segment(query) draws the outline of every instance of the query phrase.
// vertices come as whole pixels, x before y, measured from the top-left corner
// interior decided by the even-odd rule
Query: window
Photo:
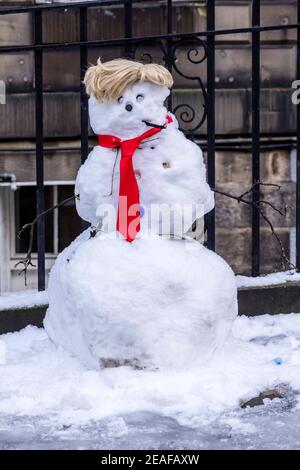
[[[72,242],[81,231],[81,221],[76,211],[75,205],[75,201],[73,200],[45,216],[45,252],[51,254],[57,254]],[[33,186],[20,186],[15,193],[15,225],[16,229],[15,244],[15,249],[16,253],[26,253],[29,241],[29,231],[24,232],[19,240],[17,236],[23,225],[33,220],[36,215],[36,188]],[[45,186],[45,210],[53,206],[74,194],[74,185],[58,185],[56,186]],[[37,239],[35,230],[33,248],[33,252],[37,252]]]

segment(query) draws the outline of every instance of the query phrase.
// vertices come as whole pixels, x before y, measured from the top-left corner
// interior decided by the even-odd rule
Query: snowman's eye
[[[140,94],[136,96],[136,101],[138,102],[142,102],[144,99],[144,95]]]
[[[117,101],[118,101],[119,104],[123,104],[121,103],[125,100],[124,99],[122,95],[121,97],[119,97]]]

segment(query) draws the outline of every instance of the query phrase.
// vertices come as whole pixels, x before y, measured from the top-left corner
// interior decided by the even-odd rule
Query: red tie
[[[119,198],[118,207],[117,230],[122,233],[128,242],[132,242],[140,230],[140,207],[139,190],[134,171],[132,158],[136,149],[142,141],[156,134],[162,130],[161,128],[152,128],[141,135],[132,139],[124,140],[112,135],[98,135],[98,144],[103,147],[110,148],[121,148],[120,171]],[[168,115],[165,125],[172,123],[172,118]]]

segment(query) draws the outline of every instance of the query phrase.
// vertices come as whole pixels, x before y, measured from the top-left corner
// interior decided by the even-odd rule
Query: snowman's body
[[[52,339],[72,352],[90,367],[109,367],[119,365],[142,367],[178,369],[207,361],[215,349],[222,345],[237,314],[236,289],[234,275],[224,260],[195,241],[188,239],[174,239],[159,237],[143,238],[147,217],[141,219],[142,231],[133,242],[129,243],[121,237],[109,236],[103,232],[103,206],[118,207],[119,171],[120,153],[108,148],[96,146],[80,169],[76,182],[76,192],[80,197],[76,207],[82,218],[101,228],[95,237],[89,239],[89,229],[60,254],[50,275],[49,290],[49,307],[45,321],[45,328]],[[139,186],[141,205],[151,212],[152,205],[200,205],[205,213],[212,209],[214,204],[213,194],[206,182],[202,151],[179,131],[176,119],[172,116],[173,121],[149,142],[143,142],[132,158]],[[121,100],[111,103],[99,103],[94,97],[90,97],[90,119],[94,133],[114,135],[124,140],[141,135],[149,128],[144,121],[161,125],[166,122],[167,111],[163,104],[168,92],[166,87],[145,83],[138,83],[125,90]],[[172,231],[179,237],[191,227],[188,219]],[[109,227],[112,235],[116,221],[114,215]],[[180,219],[180,210],[175,213],[175,218]],[[158,225],[157,233],[162,233],[162,226]]]
[[[59,256],[51,273],[49,285],[49,308],[45,322],[46,331],[56,343],[71,351],[89,367],[101,367],[119,365],[129,365],[154,369],[159,368],[178,370],[205,363],[216,349],[222,345],[230,330],[237,313],[235,279],[229,266],[217,255],[193,240],[137,239],[131,244],[119,238],[109,239],[100,234],[91,240],[87,230]]]

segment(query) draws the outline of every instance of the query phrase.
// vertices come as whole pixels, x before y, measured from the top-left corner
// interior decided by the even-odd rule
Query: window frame
[[[21,257],[26,255],[26,252],[16,252],[16,239],[17,237],[15,221],[16,219],[16,208],[14,190],[11,191],[10,206],[10,211],[11,215],[10,220],[10,260],[19,260]],[[48,259],[54,259],[59,255],[58,248],[59,244],[58,239],[59,228],[58,223],[58,210],[54,210],[53,217],[53,252],[45,252],[45,257]],[[53,186],[53,205],[57,204],[58,198],[58,186],[74,186],[76,181],[63,181],[45,181],[44,186]],[[16,184],[17,188],[24,187],[36,187],[35,182],[17,182]],[[37,252],[32,252],[32,259],[35,260],[37,259]]]

